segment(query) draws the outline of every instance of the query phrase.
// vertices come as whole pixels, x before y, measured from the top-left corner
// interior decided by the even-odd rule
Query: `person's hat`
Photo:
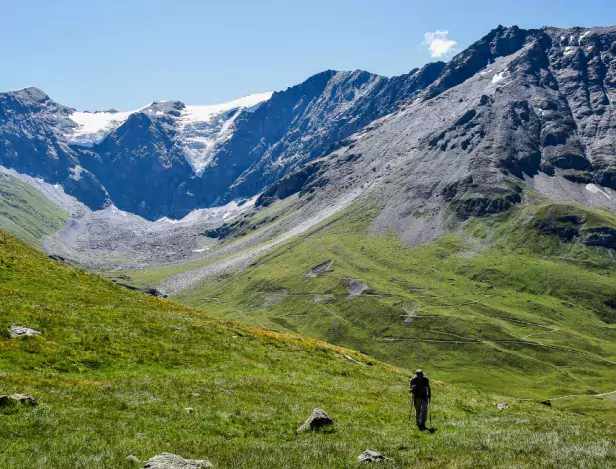
[[[421,369],[417,369],[415,373],[416,374],[420,375],[423,374],[423,370]]]

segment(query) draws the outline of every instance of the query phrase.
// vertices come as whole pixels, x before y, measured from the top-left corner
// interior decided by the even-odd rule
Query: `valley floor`
[[[616,327],[616,314],[610,304],[616,296],[616,286],[611,277],[616,273],[609,250],[563,243],[553,236],[537,230],[534,224],[549,205],[529,204],[497,219],[472,220],[459,232],[427,245],[408,247],[395,236],[371,234],[370,223],[379,209],[355,206],[314,229],[264,254],[245,270],[230,276],[223,272],[204,278],[198,286],[180,293],[175,298],[181,302],[258,328],[298,333],[348,347],[408,369],[423,367],[442,380],[523,399],[554,399],[554,405],[616,421]],[[311,268],[330,260],[329,268],[313,274]],[[614,223],[612,214],[599,213],[605,223]],[[565,204],[567,210],[593,211]]]

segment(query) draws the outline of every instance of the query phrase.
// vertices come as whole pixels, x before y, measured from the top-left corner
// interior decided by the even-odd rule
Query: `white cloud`
[[[438,31],[425,33],[423,45],[427,47],[432,57],[441,58],[452,52],[456,51],[457,41],[448,38],[449,31],[437,30]]]

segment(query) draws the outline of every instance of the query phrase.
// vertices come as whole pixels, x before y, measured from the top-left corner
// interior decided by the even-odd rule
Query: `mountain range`
[[[156,102],[133,112],[81,112],[54,102],[41,90],[30,88],[0,94],[0,224],[57,259],[101,272],[124,287],[170,296],[180,302],[263,329],[303,334],[350,348],[403,367],[431,367],[452,382],[522,397],[567,394],[560,384],[575,377],[591,394],[611,392],[616,293],[612,280],[616,240],[616,27],[525,29],[499,26],[447,62],[432,63],[399,77],[387,78],[364,72],[325,71],[283,91],[254,95],[216,106],[193,106],[174,101]],[[459,366],[461,356],[472,361],[470,374]],[[581,378],[583,356],[589,372]]]
[[[615,459],[616,382],[616,86],[616,27],[521,29],[499,26],[447,62],[435,62],[390,79],[363,71],[325,71],[283,91],[256,94],[218,105],[197,106],[176,101],[155,102],[134,111],[79,111],[55,102],[37,87],[0,93],[0,415],[7,419],[0,432],[9,449],[0,453],[0,467],[73,466],[122,467],[171,458],[186,466],[185,458],[209,458],[216,467],[352,467],[366,447],[384,452],[386,465],[543,467],[581,465],[606,468]],[[424,368],[433,380],[434,425],[429,433],[408,428],[408,370]],[[335,420],[334,431],[296,432],[316,406]]]
[[[612,97],[616,85],[614,28],[525,30],[500,26],[447,63],[437,62],[398,77],[387,78],[361,71],[349,72],[325,71],[283,91],[251,96],[218,106],[188,106],[178,101],[157,102],[133,112],[79,112],[55,102],[39,89],[29,88],[0,94],[0,164],[59,185],[93,210],[112,205],[152,220],[164,217],[181,218],[194,209],[222,205],[232,200],[251,197],[308,162],[331,153],[345,139],[362,130],[368,142],[390,131],[385,140],[371,145],[369,152],[380,152],[375,163],[381,168],[404,154],[421,155],[423,170],[449,173],[439,188],[443,197],[455,205],[458,212],[476,214],[500,210],[519,200],[518,185],[525,176],[557,174],[571,181],[616,188],[616,172]],[[376,126],[366,127],[385,116],[390,116]]]
[[[218,106],[189,106],[177,101],[157,102],[133,112],[80,112],[58,104],[37,88],[29,88],[0,94],[0,164],[60,186],[94,210],[113,204],[119,208],[153,220],[163,217],[181,218],[194,209],[222,205],[234,199],[251,197],[296,167],[321,155],[333,144],[395,109],[434,81],[445,64],[437,63],[391,79],[361,71],[347,72],[326,71],[284,91],[250,96]]]

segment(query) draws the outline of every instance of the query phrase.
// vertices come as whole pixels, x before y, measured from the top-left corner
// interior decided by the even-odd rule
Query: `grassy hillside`
[[[616,421],[616,394],[594,397],[616,389],[616,290],[614,262],[608,249],[583,245],[578,242],[591,229],[616,227],[615,215],[570,204],[549,204],[528,193],[525,204],[507,213],[486,219],[471,219],[460,233],[447,235],[433,244],[409,248],[397,236],[371,236],[370,226],[379,207],[354,207],[339,216],[337,220],[283,245],[259,259],[252,267],[234,276],[211,279],[177,297],[179,301],[257,327],[296,332],[364,352],[371,356],[409,369],[423,367],[441,380],[521,398],[542,399],[573,395],[581,396],[554,400],[554,405]],[[334,261],[328,270],[316,276],[307,275],[312,267],[328,260]],[[363,294],[350,295],[349,284],[353,279],[367,284]],[[573,224],[579,237],[563,241],[563,232],[568,234],[567,224]]]
[[[64,210],[51,202],[41,193],[26,183],[10,175],[0,174],[0,226],[11,233],[31,244],[38,245],[42,237],[54,233],[62,228],[68,216]]]
[[[531,402],[498,397],[437,382],[434,386],[433,432],[421,433],[407,424],[407,372],[315,340],[248,329],[177,304],[128,291],[104,279],[51,260],[2,231],[0,236],[0,393],[28,393],[38,399],[39,407],[0,407],[1,468],[76,467],[100,468],[139,467],[138,463],[125,459],[132,454],[143,460],[166,450],[190,458],[209,458],[219,468],[331,468],[356,467],[356,457],[367,448],[382,452],[394,460],[383,467],[495,466],[504,467],[606,467],[616,465],[615,426]],[[295,434],[296,429],[316,406],[324,409],[336,420],[334,432]],[[42,336],[11,340],[5,331],[9,325],[23,325],[42,331]],[[493,403],[505,401],[510,407],[499,411]]]

